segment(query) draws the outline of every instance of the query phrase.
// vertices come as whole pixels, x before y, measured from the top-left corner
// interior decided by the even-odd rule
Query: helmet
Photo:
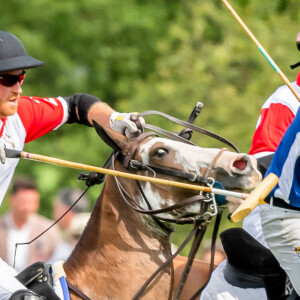
[[[44,65],[42,61],[37,60],[28,55],[21,41],[12,34],[8,32],[4,31],[0,31],[0,71],[7,71],[20,69],[24,69],[33,68]]]
[[[299,52],[300,50],[300,31],[297,35],[296,42],[296,46]],[[300,62],[297,63],[292,65],[290,65],[291,70],[292,69],[294,69],[300,66]]]
[[[300,31],[297,35],[296,41],[296,45],[299,52],[300,50]]]

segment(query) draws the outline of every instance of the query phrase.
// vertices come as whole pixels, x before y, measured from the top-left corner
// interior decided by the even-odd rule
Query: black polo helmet
[[[26,69],[38,67],[44,65],[44,62],[38,60],[28,55],[23,45],[19,39],[11,33],[4,31],[0,31],[0,72],[21,69]]]

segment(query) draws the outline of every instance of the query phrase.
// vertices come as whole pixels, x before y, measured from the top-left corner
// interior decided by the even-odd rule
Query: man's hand
[[[141,117],[137,117],[137,113],[123,113],[113,112],[110,117],[110,125],[112,129],[130,138],[134,138],[138,136],[142,133],[142,129],[145,123],[145,119]],[[139,122],[141,125],[139,129],[137,125]]]
[[[6,156],[4,146],[3,141],[0,137],[0,160],[2,164],[5,164],[6,160]]]

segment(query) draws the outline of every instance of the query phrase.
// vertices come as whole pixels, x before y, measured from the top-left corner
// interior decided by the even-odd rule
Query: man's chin
[[[11,116],[15,114],[16,114],[17,110],[17,106],[13,107],[10,108],[10,109],[3,111],[2,110],[1,117],[6,117]]]

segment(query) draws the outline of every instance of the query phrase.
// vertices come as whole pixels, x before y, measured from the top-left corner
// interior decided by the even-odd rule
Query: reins
[[[229,146],[237,152],[239,152],[239,150],[235,145],[225,138],[222,137],[212,132],[200,127],[190,123],[181,120],[167,114],[158,111],[152,110],[148,110],[150,111],[145,111],[140,113],[139,116],[143,116],[141,117],[152,115],[158,115],[163,117],[173,122],[191,130],[202,134],[213,138],[224,143]],[[186,139],[162,129],[153,125],[147,124],[145,124],[144,128],[163,134],[172,139],[186,143],[190,144],[194,144],[193,143]]]
[[[208,202],[209,198],[202,195],[202,194],[187,198],[174,205],[166,207],[166,208],[153,210],[143,190],[139,181],[136,181],[139,189],[148,209],[142,208],[140,204],[135,201],[126,191],[116,176],[114,176],[117,187],[124,202],[137,212],[147,215],[150,215],[153,219],[164,231],[171,232],[171,230],[162,223],[166,221],[170,223],[185,224],[191,223],[195,224],[191,233],[179,248],[174,255],[173,255],[152,274],[131,300],[134,300],[139,298],[146,288],[161,271],[170,264],[192,238],[194,235],[194,240],[191,247],[187,263],[180,280],[178,288],[174,297],[174,300],[179,299],[183,289],[196,254],[206,231],[207,225],[210,220],[207,219],[205,213],[200,216],[177,219],[166,218],[157,215],[160,214],[170,212],[183,207],[199,202],[201,203],[201,211],[207,212],[209,204]],[[204,174],[206,177],[200,176],[192,176],[193,174],[181,171],[163,169],[143,164],[132,159],[139,143],[153,135],[153,133],[148,133],[139,135],[138,140],[123,158],[123,166],[136,170],[152,170],[153,173],[158,173],[170,176],[178,177],[182,179],[186,179],[204,184],[212,184],[211,178],[206,178],[209,174],[211,170],[224,151],[229,150],[226,148],[222,148],[214,158],[206,170]],[[112,167],[114,170],[114,162],[117,157],[123,157],[116,153],[113,157],[112,162]],[[213,259],[210,266],[210,274],[213,268]],[[215,224],[215,229],[218,230],[218,221]],[[172,297],[171,292],[168,298]]]

